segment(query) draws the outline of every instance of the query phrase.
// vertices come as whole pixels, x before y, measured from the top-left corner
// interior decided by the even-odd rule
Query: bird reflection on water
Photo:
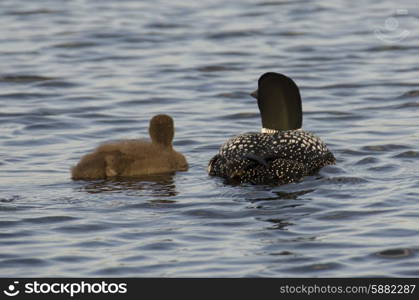
[[[81,186],[77,188],[78,190],[93,194],[102,193],[109,193],[123,191],[130,195],[139,195],[143,196],[147,195],[161,197],[168,197],[175,196],[178,194],[174,180],[175,174],[168,173],[170,174],[161,174],[151,175],[129,178],[115,178],[108,180],[101,180],[82,182]]]

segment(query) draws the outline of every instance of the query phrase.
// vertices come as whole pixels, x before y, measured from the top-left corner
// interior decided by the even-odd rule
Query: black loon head
[[[282,74],[272,72],[268,72],[261,76],[258,81],[258,89],[254,92],[251,95],[257,99],[262,121],[262,128],[274,130],[287,130],[298,129],[302,127],[302,110],[301,99],[298,87],[292,79]]]

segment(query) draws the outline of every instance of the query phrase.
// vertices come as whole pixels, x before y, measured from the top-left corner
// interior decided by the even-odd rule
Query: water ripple
[[[322,0],[311,3],[283,0],[228,3],[217,0],[171,2],[153,1],[95,1],[39,2],[24,0],[18,8],[13,0],[2,0],[0,4],[1,23],[0,78],[0,271],[13,277],[143,276],[151,277],[417,277],[419,266],[417,258],[419,168],[417,164],[419,141],[417,115],[419,88],[417,77],[418,46],[414,38],[419,34],[416,1],[405,1],[403,7],[393,1],[366,1],[360,6]],[[266,185],[228,184],[222,179],[210,177],[206,172],[208,162],[226,139],[243,132],[259,132],[261,125],[257,102],[248,94],[256,88],[259,76],[266,71],[282,72],[296,79],[303,100],[304,128],[320,136],[336,156],[338,162],[299,182],[281,186]],[[70,169],[81,157],[105,141],[148,137],[148,123],[151,116],[161,113],[173,115],[176,128],[174,148],[186,156],[190,167],[188,172],[123,180],[71,181]],[[389,27],[393,19],[399,23],[397,28]],[[398,34],[409,31],[408,38]],[[406,15],[397,14],[402,7]]]

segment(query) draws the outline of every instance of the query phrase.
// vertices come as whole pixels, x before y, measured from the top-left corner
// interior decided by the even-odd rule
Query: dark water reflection
[[[132,195],[136,193],[143,196],[145,195],[167,197],[176,196],[177,194],[174,178],[174,174],[161,174],[157,175],[142,176],[131,178],[117,178],[110,180],[78,181],[82,185],[75,190],[78,191],[83,191],[94,194],[108,192],[110,193],[123,191],[128,192]]]
[[[0,271],[8,276],[45,276],[258,277],[418,276],[419,192],[419,125],[417,121],[419,104],[418,30],[419,21],[416,1],[363,1],[362,5],[349,1],[269,1],[249,0],[238,2],[204,1],[22,1],[18,7],[14,0],[0,1],[0,260]],[[304,126],[324,139],[337,158],[337,165],[328,167],[298,183],[278,187],[228,184],[222,179],[207,177],[207,162],[226,139],[238,133],[259,130],[260,121],[256,103],[248,94],[256,88],[258,76],[267,71],[283,72],[296,80],[303,98]],[[187,157],[190,167],[188,172],[144,178],[97,181],[71,181],[69,170],[81,156],[107,140],[146,137],[149,118],[158,112],[173,115],[177,129],[174,146]]]

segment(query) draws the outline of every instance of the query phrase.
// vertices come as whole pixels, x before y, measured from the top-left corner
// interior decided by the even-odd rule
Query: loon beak
[[[257,99],[258,99],[258,89],[257,89],[251,93],[250,94],[251,96]]]

